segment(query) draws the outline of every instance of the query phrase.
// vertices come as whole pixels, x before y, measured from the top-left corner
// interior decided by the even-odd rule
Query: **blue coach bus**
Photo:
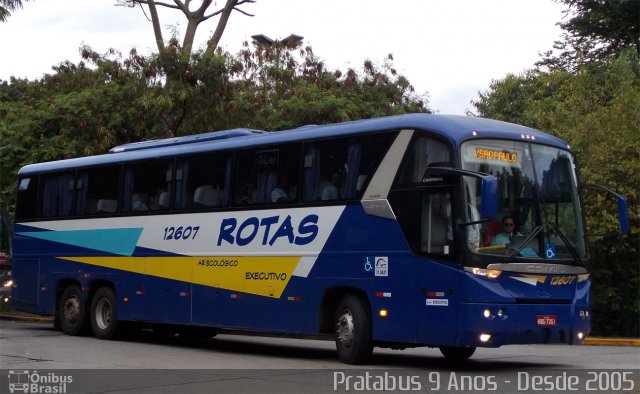
[[[543,132],[513,124],[472,117],[412,114],[275,132],[239,129],[118,146],[103,155],[23,166],[19,173],[13,242],[14,308],[55,318],[62,331],[72,336],[91,330],[96,337],[110,340],[131,323],[174,330],[182,335],[202,334],[211,336],[222,330],[334,338],[339,358],[346,363],[366,363],[375,346],[399,348],[423,346],[439,347],[446,358],[467,359],[477,347],[497,347],[508,344],[579,343],[590,331],[590,283],[583,214],[574,156],[566,143]],[[619,198],[622,228],[626,226],[624,200]]]

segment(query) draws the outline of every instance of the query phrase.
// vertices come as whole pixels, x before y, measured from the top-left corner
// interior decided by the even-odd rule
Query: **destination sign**
[[[518,161],[518,157],[517,153],[504,150],[499,150],[477,147],[474,150],[474,156],[477,158],[502,161],[510,163],[514,163]]]

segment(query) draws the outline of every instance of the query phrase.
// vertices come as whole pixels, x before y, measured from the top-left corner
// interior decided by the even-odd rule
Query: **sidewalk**
[[[583,341],[583,345],[596,346],[629,346],[640,347],[640,339],[636,338],[613,338],[589,337]],[[15,311],[0,311],[0,320],[28,321],[32,322],[53,323],[53,317],[47,316],[40,316],[23,312]]]

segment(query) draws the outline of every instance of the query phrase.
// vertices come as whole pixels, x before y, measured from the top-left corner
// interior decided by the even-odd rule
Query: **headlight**
[[[8,280],[3,283],[3,287],[12,287],[13,285],[13,280]]]
[[[502,272],[501,270],[493,269],[488,269],[473,267],[465,267],[465,271],[472,273],[472,274],[484,277],[491,279],[495,279],[499,277]]]

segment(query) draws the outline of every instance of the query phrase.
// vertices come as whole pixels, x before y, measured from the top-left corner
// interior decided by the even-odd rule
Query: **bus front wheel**
[[[361,364],[366,362],[371,358],[373,347],[372,340],[370,316],[366,307],[361,299],[354,295],[347,295],[339,302],[335,320],[335,340],[339,359],[346,364]]]
[[[115,295],[113,290],[109,287],[103,287],[98,289],[92,299],[90,319],[92,329],[95,337],[101,339],[114,339],[118,333],[117,308]]]
[[[439,348],[441,352],[447,360],[456,361],[464,361],[470,358],[474,353],[476,349],[475,347],[451,347],[443,346]]]
[[[68,335],[82,335],[87,328],[87,322],[86,303],[81,290],[77,285],[69,285],[64,291],[60,300],[59,305],[58,318],[60,327],[63,332]]]

